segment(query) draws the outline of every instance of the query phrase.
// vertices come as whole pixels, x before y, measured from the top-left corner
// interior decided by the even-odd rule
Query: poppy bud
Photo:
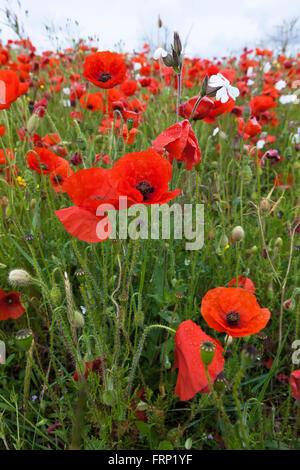
[[[202,362],[203,362],[206,367],[210,365],[214,358],[215,352],[215,344],[210,341],[203,341],[201,344],[200,349],[200,353]]]
[[[275,241],[274,246],[276,247],[274,248],[280,249],[282,246],[283,242],[282,238],[278,237]]]
[[[29,273],[26,271],[22,269],[15,269],[17,270],[12,270],[9,274],[8,279],[9,283],[14,286],[25,286],[31,284],[32,280],[33,280]]]
[[[158,28],[161,28],[163,25],[162,21],[159,15],[158,20]]]
[[[143,326],[144,320],[144,313],[140,310],[136,312],[134,317],[134,321],[136,325],[136,326],[140,327]]]
[[[62,294],[60,288],[56,285],[54,285],[51,290],[50,293],[50,298],[54,304],[60,305],[62,298]]]
[[[12,214],[13,210],[12,212],[12,205],[9,203],[6,208],[6,212],[5,213],[7,218],[10,218]]]
[[[134,119],[130,117],[128,118],[127,119],[126,123],[128,131],[129,132],[131,131],[134,126]]]
[[[265,212],[266,211],[269,209],[269,203],[268,199],[262,199],[261,204],[261,210]]]
[[[37,201],[34,197],[30,202],[30,207],[31,209],[35,209],[37,204]]]
[[[27,122],[26,127],[28,131],[29,134],[35,133],[39,126],[39,117],[37,113],[33,113]]]
[[[220,240],[220,247],[225,248],[229,243],[229,241],[227,235],[224,233],[223,233]]]
[[[102,399],[103,403],[107,406],[112,406],[116,401],[116,394],[114,390],[112,389],[107,389],[102,395]]]
[[[77,328],[83,328],[83,327],[85,323],[84,317],[81,312],[80,312],[76,310],[74,313],[73,323],[76,329]]]
[[[251,182],[252,178],[252,171],[250,166],[249,165],[245,165],[242,171],[242,177],[243,183],[248,184]]]
[[[254,254],[258,251],[258,247],[255,245],[248,250],[248,251],[250,254]]]
[[[235,227],[234,227],[231,233],[231,237],[234,242],[238,242],[241,241],[244,237],[245,233],[242,227],[241,226],[237,226]]]
[[[18,331],[15,336],[16,345],[20,351],[28,351],[32,343],[33,339],[33,334],[31,329],[25,329]]]

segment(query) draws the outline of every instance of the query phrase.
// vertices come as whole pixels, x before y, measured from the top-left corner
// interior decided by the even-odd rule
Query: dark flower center
[[[136,187],[136,189],[140,191],[143,196],[143,200],[147,200],[148,199],[148,195],[154,192],[154,189],[148,181],[141,181]]]
[[[6,300],[6,303],[10,305],[13,304],[13,299],[10,297],[9,296]]]
[[[60,175],[56,174],[58,175],[53,176],[53,182],[59,184],[61,184],[64,180],[64,178]]]
[[[40,163],[39,168],[43,170],[48,170],[49,169],[48,165],[44,163]]]
[[[238,323],[240,319],[240,314],[238,312],[234,311],[231,311],[227,314],[226,319],[229,326],[236,326]]]
[[[90,105],[87,105],[88,110],[89,109],[93,109],[93,105],[92,104],[88,104]]]
[[[110,74],[111,73],[106,73],[102,72],[100,75],[100,78],[99,76],[98,81],[105,83],[112,78]]]

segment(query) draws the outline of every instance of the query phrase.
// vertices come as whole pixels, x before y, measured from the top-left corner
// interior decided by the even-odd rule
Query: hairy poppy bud
[[[7,218],[10,218],[13,212],[12,207],[13,206],[9,203],[6,208],[6,209],[5,213]]]
[[[81,312],[80,312],[76,310],[74,313],[73,323],[76,328],[83,328],[83,327],[85,323],[84,317]]]
[[[266,211],[269,209],[269,203],[268,199],[262,199],[261,204],[261,210],[265,212]]]
[[[215,344],[210,341],[203,341],[201,344],[200,349],[201,359],[204,364],[206,367],[210,365],[214,358],[215,352]]]
[[[8,279],[9,283],[14,286],[25,286],[31,284],[32,280],[33,280],[29,273],[26,271],[22,269],[15,269],[17,270],[12,270],[9,274]]]
[[[283,242],[282,238],[278,237],[275,241],[274,245],[276,249],[277,248],[278,249],[282,247],[283,243]]]
[[[242,171],[242,177],[243,183],[248,184],[251,182],[252,178],[252,171],[250,166],[249,165],[245,165]]]
[[[28,131],[29,134],[35,133],[39,126],[39,117],[37,113],[33,113],[27,122],[26,127]]]
[[[24,351],[28,351],[32,343],[33,339],[33,334],[31,329],[24,329],[19,331],[18,331],[15,336],[16,345],[18,349]]]
[[[51,290],[50,293],[50,298],[54,304],[60,305],[62,298],[62,294],[60,288],[56,285],[54,285]]]
[[[140,327],[143,326],[144,320],[144,313],[140,310],[136,312],[134,317],[134,321],[137,327],[138,326]]]
[[[231,237],[234,242],[238,242],[241,241],[244,237],[245,233],[242,227],[241,226],[237,226],[235,227],[234,227],[231,233]]]
[[[229,243],[229,241],[227,235],[224,233],[223,233],[220,240],[220,247],[225,248]]]

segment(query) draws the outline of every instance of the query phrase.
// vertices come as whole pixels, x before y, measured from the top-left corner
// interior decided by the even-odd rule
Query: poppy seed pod
[[[32,283],[32,278],[28,272],[22,269],[15,269],[10,272],[8,278],[9,283],[13,286],[26,286]]]
[[[28,351],[32,343],[33,339],[33,334],[31,329],[24,329],[19,331],[18,331],[15,336],[16,345],[20,350],[24,351]]]
[[[269,203],[268,199],[262,199],[261,204],[261,210],[265,212],[266,211],[269,209]]]
[[[237,226],[235,227],[234,227],[231,233],[231,237],[234,242],[238,242],[241,241],[244,237],[245,233],[242,227],[241,226]]]
[[[203,341],[201,344],[200,349],[201,359],[204,364],[206,367],[210,365],[212,362],[214,358],[215,352],[216,347],[215,344],[210,341]]]

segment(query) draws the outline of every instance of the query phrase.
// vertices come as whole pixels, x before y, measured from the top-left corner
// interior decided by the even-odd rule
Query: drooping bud
[[[30,274],[26,271],[22,269],[15,269],[10,272],[8,278],[9,283],[13,286],[17,286],[19,287],[26,286],[32,283],[33,279]]]
[[[252,171],[250,165],[245,165],[242,171],[242,179],[244,184],[249,184],[251,182],[252,178]]]
[[[212,362],[214,358],[215,353],[215,349],[216,347],[214,343],[210,341],[203,341],[201,344],[200,349],[200,353],[202,362],[203,362],[206,367],[210,365]]]
[[[229,241],[227,235],[224,233],[223,233],[220,239],[220,247],[225,248],[229,243]]]
[[[138,310],[135,314],[134,319],[134,323],[135,321],[136,326],[140,327],[143,326],[144,322],[144,313],[140,310]]]

